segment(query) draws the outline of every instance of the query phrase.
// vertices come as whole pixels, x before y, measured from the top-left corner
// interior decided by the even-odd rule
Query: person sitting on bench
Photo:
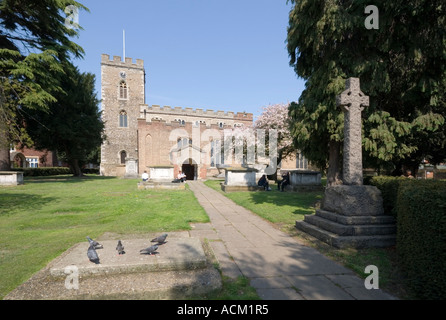
[[[263,187],[265,191],[270,191],[271,189],[269,188],[269,184],[265,174],[259,179],[258,184],[258,186],[262,186]]]
[[[290,174],[289,172],[287,173],[282,175],[282,180],[278,182],[278,190],[281,190],[283,192],[285,187],[290,184]]]
[[[182,182],[186,181],[186,176],[180,169],[178,176],[177,175],[178,180],[180,180]]]

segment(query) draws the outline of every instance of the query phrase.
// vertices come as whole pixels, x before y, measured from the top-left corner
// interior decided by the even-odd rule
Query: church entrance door
[[[196,165],[190,164],[183,164],[182,167],[182,172],[186,175],[186,179],[189,180],[195,180],[195,173]]]

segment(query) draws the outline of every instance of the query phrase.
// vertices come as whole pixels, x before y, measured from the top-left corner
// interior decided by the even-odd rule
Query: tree
[[[55,150],[60,158],[68,164],[75,176],[82,176],[82,167],[102,143],[104,127],[98,108],[99,103],[94,89],[95,75],[88,73],[80,73],[78,69],[71,65],[65,67],[67,77],[61,83],[64,92],[56,94],[57,101],[51,104],[48,112],[41,110],[35,110],[29,111],[26,118],[27,130],[29,134],[34,142],[34,147],[40,150],[44,149]]]
[[[446,83],[445,14],[446,8],[441,0],[407,1],[337,1],[333,0],[297,1],[291,0],[293,7],[290,12],[287,42],[291,65],[299,76],[306,80],[306,87],[297,103],[291,103],[289,111],[292,119],[291,131],[295,145],[313,162],[324,168],[328,164],[328,184],[339,183],[341,169],[340,162],[343,133],[343,116],[341,110],[335,106],[335,97],[344,90],[344,80],[349,77],[360,77],[362,91],[370,96],[370,106],[363,111],[363,143],[365,163],[374,167],[380,167],[391,162],[398,171],[403,164],[411,164],[417,168],[421,158],[444,159],[444,152],[440,140],[445,135],[446,100],[445,93]],[[363,9],[373,3],[379,10],[379,29],[366,29],[365,22],[367,16]]]
[[[274,104],[262,108],[262,112],[256,120],[254,124],[254,129],[260,129],[265,130],[265,133],[272,129],[277,130],[277,165],[285,158],[296,151],[289,131],[290,123],[288,112],[289,104]],[[269,134],[265,134],[265,147],[269,146]]]
[[[0,7],[0,147],[0,170],[8,170],[10,166],[9,153],[11,143],[19,142],[30,143],[22,119],[28,110],[45,110],[48,104],[56,101],[54,95],[61,91],[60,81],[64,74],[62,64],[68,62],[71,55],[78,58],[82,56],[83,52],[82,48],[69,39],[77,34],[77,30],[65,26],[66,19],[65,8],[71,4],[82,9],[89,10],[78,2],[69,0],[23,1],[0,0]]]

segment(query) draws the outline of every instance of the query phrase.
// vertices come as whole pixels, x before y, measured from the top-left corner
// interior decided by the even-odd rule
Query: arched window
[[[303,169],[307,170],[308,168],[308,161],[303,154],[298,152],[296,156],[296,168],[299,169]]]
[[[123,111],[120,111],[119,118],[119,127],[128,127],[127,112],[125,110],[121,110]]]
[[[127,156],[127,155],[126,151],[121,151],[120,156],[120,162],[121,164],[125,164],[126,160],[125,160]]]
[[[119,88],[119,98],[122,99],[127,99],[128,96],[127,91],[128,90],[126,82],[123,79],[120,83]]]
[[[189,145],[192,145],[192,139],[185,137],[183,138],[178,138],[177,141],[177,147],[181,149],[181,148],[186,147]]]
[[[185,125],[185,120],[179,119],[175,119],[174,121],[176,122],[177,120],[181,125]]]
[[[224,154],[221,149],[221,140],[212,140],[211,143],[210,158],[211,162],[210,166],[213,167],[220,164],[224,164]]]

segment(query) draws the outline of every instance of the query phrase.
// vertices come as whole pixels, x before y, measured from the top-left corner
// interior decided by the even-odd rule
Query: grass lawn
[[[0,187],[0,299],[73,245],[86,240],[86,235],[95,238],[106,232],[129,234],[181,230],[189,230],[189,222],[210,222],[208,217],[189,189],[174,192],[161,190],[157,191],[137,190],[136,185],[138,181],[96,176],[92,175],[84,178],[74,178],[70,176],[38,177],[25,178],[25,185],[14,187]]]
[[[96,238],[106,232],[121,234],[131,234],[180,230],[188,230],[191,222],[209,222],[209,218],[189,189],[179,191],[161,190],[137,190],[136,186],[137,180],[129,180],[91,175],[84,178],[74,178],[70,176],[36,177],[25,178],[25,185],[14,187],[0,187],[0,275],[0,299],[73,245],[86,240],[87,235]],[[303,193],[280,192],[273,186],[272,192],[239,192],[223,193],[233,201],[275,224],[283,231],[288,233],[320,251],[327,256],[345,265],[365,278],[364,267],[372,263],[379,268],[380,287],[400,297],[404,297],[405,293],[397,267],[394,248],[385,249],[341,250],[335,249],[297,230],[294,226],[296,220],[302,220],[306,214],[313,214],[323,195],[323,191]],[[246,277],[235,280],[223,279],[223,290],[197,299],[254,299],[258,298]],[[208,180],[205,184],[221,192],[220,181]]]

